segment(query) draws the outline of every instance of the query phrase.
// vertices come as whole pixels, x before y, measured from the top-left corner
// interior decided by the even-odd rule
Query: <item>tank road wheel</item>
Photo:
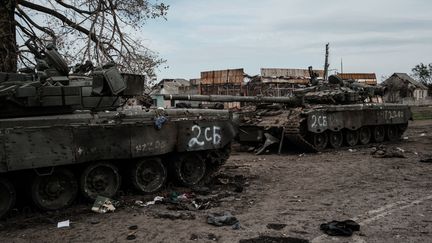
[[[345,133],[345,140],[347,145],[351,147],[357,145],[357,144],[359,140],[359,132],[355,130],[356,131],[350,130],[346,130]]]
[[[365,145],[369,143],[371,139],[372,133],[371,135],[371,131],[369,127],[361,127],[359,131],[359,143],[363,145]]]
[[[195,153],[187,153],[189,154],[184,154],[180,156],[178,160],[174,164],[175,174],[180,183],[186,186],[193,186],[198,184],[202,180],[206,173],[206,163],[205,159],[200,156],[199,154]]]
[[[389,125],[388,127],[387,125],[387,130],[386,135],[388,140],[393,142],[398,140],[400,137],[401,136],[399,132],[399,128],[395,125]]]
[[[8,180],[4,178],[0,178],[0,218],[4,217],[12,208],[14,206],[16,199],[16,192],[14,187],[9,180]]]
[[[375,142],[380,143],[384,141],[385,137],[385,130],[384,126],[375,126],[373,130],[373,137]]]
[[[343,135],[341,131],[333,132],[332,130],[329,134],[329,143],[332,148],[337,149],[341,147],[343,142]]]
[[[112,197],[117,193],[120,187],[121,182],[121,178],[117,167],[110,163],[102,162],[89,165],[83,172],[81,176],[81,191],[84,196],[89,199],[93,200],[97,198],[97,196]]]
[[[328,141],[328,137],[326,132],[321,132],[323,133],[313,133],[312,136],[312,144],[318,151],[322,151],[323,150],[327,147]]]
[[[57,169],[50,175],[37,175],[33,181],[31,195],[34,202],[38,207],[44,210],[56,210],[64,208],[71,205],[75,199],[77,195],[78,191],[78,184],[76,179],[74,175],[70,170],[64,169]]]
[[[137,162],[132,169],[132,182],[136,189],[144,193],[153,193],[161,189],[165,183],[167,178],[167,171],[161,160],[158,158],[151,158],[143,160]]]

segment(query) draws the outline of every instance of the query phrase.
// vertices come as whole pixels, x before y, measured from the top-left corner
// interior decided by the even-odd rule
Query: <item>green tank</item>
[[[35,50],[35,46],[30,46],[36,54],[37,61],[36,72],[24,69],[22,73],[0,73],[0,216],[4,216],[13,207],[18,195],[28,193],[35,205],[44,210],[57,210],[68,206],[73,203],[79,194],[93,201],[97,196],[114,197],[119,190],[122,184],[131,185],[140,193],[153,193],[161,189],[167,180],[173,179],[186,186],[196,186],[212,175],[229,158],[231,141],[235,135],[231,112],[223,110],[201,109],[165,109],[161,108],[123,109],[123,104],[131,97],[142,94],[140,83],[124,77],[113,64],[93,69],[90,63],[76,67],[76,71],[71,75],[67,65],[54,46],[48,46],[45,51]]]
[[[334,75],[327,80],[319,82],[313,79],[308,87],[295,90],[291,97],[233,96],[205,95],[194,96],[180,95],[166,95],[165,99],[187,100],[211,102],[242,102],[242,107],[235,112],[238,129],[237,141],[244,144],[257,146],[256,152],[259,154],[267,150],[270,145],[278,144],[280,151],[284,143],[288,143],[305,151],[321,151],[328,148],[336,149],[345,146],[351,147],[359,144],[363,145],[373,142],[381,143],[386,140],[394,141],[399,139],[406,129],[412,116],[409,106],[396,104],[373,103],[372,99],[383,92],[382,88],[367,85],[352,81],[345,81]]]

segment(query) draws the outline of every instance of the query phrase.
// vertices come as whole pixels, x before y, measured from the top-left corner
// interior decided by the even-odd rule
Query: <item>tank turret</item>
[[[94,68],[90,61],[80,66],[74,70],[83,71],[87,71],[87,75],[81,72],[71,73],[69,67],[64,59],[59,53],[54,45],[48,45],[45,50],[40,50],[30,42],[27,42],[28,49],[35,55],[36,65],[35,69],[23,69],[21,73],[0,73],[0,108],[1,112],[0,117],[13,117],[70,113],[76,110],[90,110],[94,111],[109,110],[115,110],[121,103],[121,97],[126,97],[142,95],[142,89],[132,93],[133,89],[127,89],[128,84],[114,64],[110,64]]]

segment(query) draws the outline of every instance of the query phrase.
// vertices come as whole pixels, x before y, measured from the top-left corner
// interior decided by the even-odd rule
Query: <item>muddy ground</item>
[[[148,196],[125,195],[119,198],[122,204],[114,213],[97,214],[90,211],[91,205],[80,203],[63,212],[45,213],[17,213],[5,221],[0,221],[0,242],[238,242],[243,239],[268,236],[277,237],[292,237],[313,242],[432,242],[432,163],[422,163],[418,161],[425,157],[432,158],[432,120],[413,122],[405,135],[407,139],[397,143],[385,144],[388,148],[395,147],[403,149],[405,158],[374,158],[371,154],[371,146],[360,147],[350,151],[346,149],[316,154],[300,154],[287,151],[283,156],[271,155],[256,156],[248,153],[234,153],[221,171],[221,175],[210,189],[202,188],[194,194],[201,200],[210,200],[207,209],[195,210],[190,201],[179,204],[167,203],[141,207],[134,204],[135,200],[149,201],[156,195]],[[333,220],[344,220],[353,219],[361,224],[361,229],[351,237],[330,237],[323,235],[319,228],[320,224]],[[234,229],[230,226],[217,227],[207,224],[207,214],[226,211],[231,213],[240,221],[240,229]],[[171,188],[157,195],[168,196],[173,190],[179,193],[188,192],[185,188]],[[57,229],[57,221],[72,220],[69,228]],[[275,242],[307,242],[296,240],[280,240]],[[248,242],[272,242],[268,240]],[[268,224],[277,224],[271,228]]]

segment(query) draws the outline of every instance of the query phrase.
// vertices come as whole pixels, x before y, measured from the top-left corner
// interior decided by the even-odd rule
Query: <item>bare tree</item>
[[[153,77],[155,68],[164,62],[157,54],[145,46],[140,31],[145,23],[150,19],[159,18],[165,19],[169,6],[154,0],[50,0],[42,1],[20,0],[0,0],[0,71],[11,72],[16,71],[18,65],[28,65],[32,60],[28,55],[28,51],[23,44],[24,40],[30,39],[42,46],[49,42],[55,43],[66,56],[69,63],[81,63],[87,60],[100,64],[113,61],[118,64],[121,71],[143,74]]]

